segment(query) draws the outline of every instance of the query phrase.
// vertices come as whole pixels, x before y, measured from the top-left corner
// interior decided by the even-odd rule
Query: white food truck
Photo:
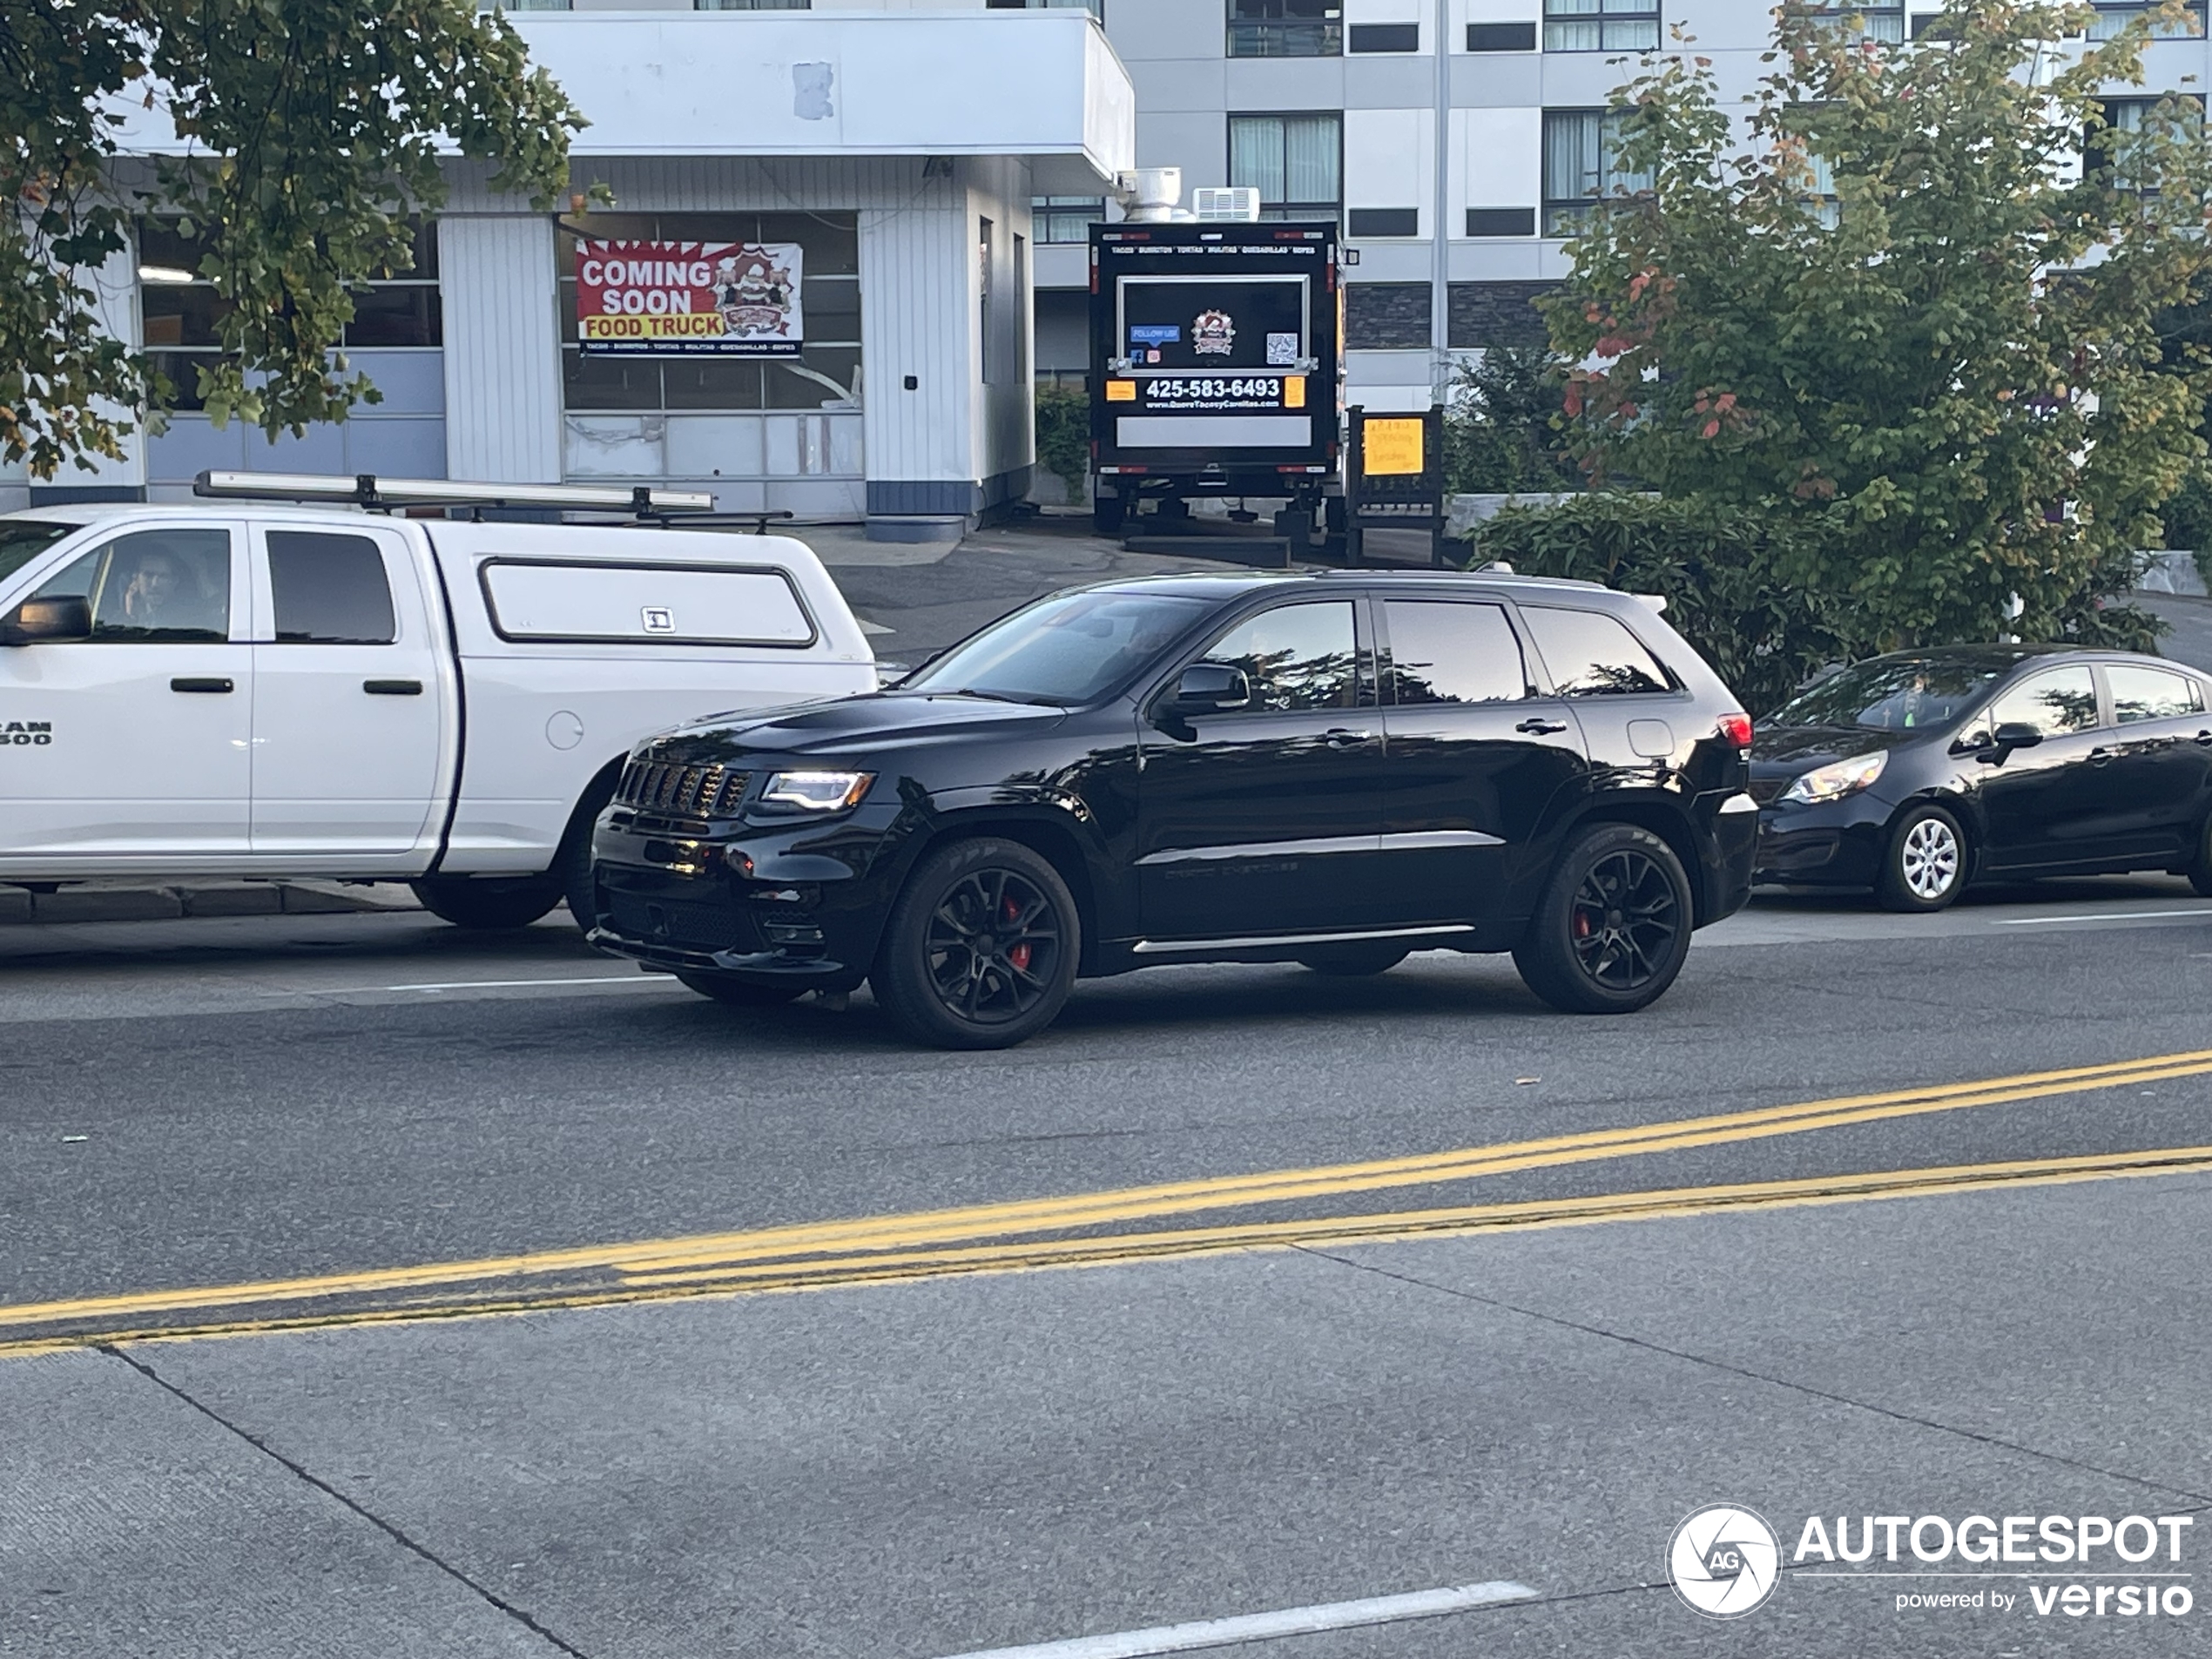
[[[872,648],[833,582],[805,543],[770,534],[705,533],[710,497],[674,492],[205,473],[194,503],[68,505],[0,515],[0,882],[39,887],[100,877],[300,877],[409,881],[426,907],[464,927],[516,927],[536,920],[589,882],[589,833],[636,741],[698,716],[867,692],[877,685]],[[615,514],[615,523],[479,522],[400,515],[454,506]]]

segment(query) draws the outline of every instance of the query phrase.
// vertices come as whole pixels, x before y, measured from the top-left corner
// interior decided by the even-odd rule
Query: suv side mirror
[[[83,595],[33,598],[24,600],[0,624],[0,645],[21,645],[42,642],[82,640],[90,637],[92,629],[89,602]]]
[[[1246,707],[1252,698],[1248,678],[1242,670],[1223,664],[1199,663],[1184,669],[1164,711],[1177,716],[1226,712]]]

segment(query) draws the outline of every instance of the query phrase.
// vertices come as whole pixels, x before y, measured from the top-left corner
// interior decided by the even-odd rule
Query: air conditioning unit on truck
[[[563,901],[590,927],[590,836],[638,740],[703,715],[837,698],[875,689],[873,653],[837,587],[806,544],[786,536],[683,532],[673,515],[705,528],[712,497],[661,490],[203,473],[198,503],[55,506],[0,516],[0,883],[47,885],[111,875],[407,880],[431,912],[464,927],[521,927]],[[466,523],[390,516],[363,509],[453,505],[636,515],[643,523]]]
[[[1190,500],[1202,496],[1288,498],[1276,527],[1298,550],[1332,498],[1340,502],[1340,302],[1335,225],[1183,222],[1097,224],[1091,228],[1091,405],[1096,516],[1102,534],[1118,534],[1138,512],[1170,519],[1188,516]]]

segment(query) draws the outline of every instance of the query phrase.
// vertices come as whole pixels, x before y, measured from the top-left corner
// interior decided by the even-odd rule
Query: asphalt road
[[[558,921],[489,944],[405,914],[23,928],[0,934],[0,1654],[553,1654],[918,1659],[1478,1584],[1494,1604],[1231,1647],[1251,1656],[2172,1654],[2211,1651],[2202,1609],[2146,1620],[2033,1611],[2079,1565],[2038,1581],[1865,1578],[1962,1567],[1789,1560],[1809,1515],[2198,1515],[2157,1587],[2197,1590],[2212,1543],[2212,1367],[2202,1241],[2212,1217],[2212,906],[2161,880],[2060,884],[1906,919],[1838,901],[1767,901],[1703,936],[1678,988],[1638,1018],[1576,1021],[1544,1010],[1500,961],[1426,954],[1371,982],[1266,968],[1175,968],[1082,986],[1058,1028],[1011,1055],[949,1056],[902,1048],[867,1001],[739,1015],[588,952]],[[1665,1584],[1667,1540],[1685,1514],[1723,1500],[1760,1511],[1782,1535],[1785,1581],[1740,1622],[1699,1618]],[[1898,1595],[1931,1589],[2013,1595],[2013,1607],[1899,1611]]]

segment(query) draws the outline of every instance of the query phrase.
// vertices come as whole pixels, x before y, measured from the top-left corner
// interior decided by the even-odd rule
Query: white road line
[[[2040,926],[2074,922],[2114,921],[2182,918],[2212,921],[2212,906],[2203,906],[2194,909],[2150,912],[2087,914],[1995,920],[1989,926]]]
[[[952,1659],[1127,1659],[1446,1615],[1484,1606],[1534,1598],[1537,1592],[1515,1581],[1497,1581],[1471,1585],[1059,1641],[1035,1645],[974,1651]]]
[[[631,974],[619,975],[591,977],[581,976],[519,980],[459,981],[361,987],[308,987],[323,993],[350,988],[363,990],[431,992],[462,989],[532,988],[570,985],[635,984],[670,986],[677,982],[671,978],[658,974]]]

